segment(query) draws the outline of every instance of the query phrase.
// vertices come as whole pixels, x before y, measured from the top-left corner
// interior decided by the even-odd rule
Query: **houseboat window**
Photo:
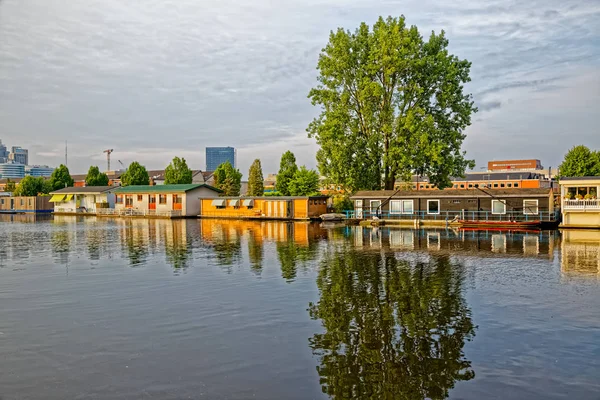
[[[390,214],[401,214],[402,212],[402,204],[400,200],[391,200],[389,204],[389,210]]]
[[[475,188],[479,188],[479,184],[475,184],[474,186]]]
[[[440,201],[438,200],[427,200],[427,213],[430,214],[440,214]]]
[[[512,183],[507,183],[507,187],[510,188],[512,187]]]
[[[465,188],[465,186],[466,185],[462,184],[461,183],[460,188]]]
[[[414,212],[414,204],[413,200],[402,200],[402,213],[405,214],[413,214]]]
[[[456,204],[460,204],[461,202],[461,200],[457,199],[451,201],[453,202],[451,203]]]
[[[117,204],[122,204],[123,202],[123,195],[117,195],[115,200]]]
[[[469,203],[477,203],[477,200],[475,199],[470,199],[466,201]]]
[[[455,184],[454,183],[453,188],[457,189],[455,188],[458,188],[458,184]]]
[[[182,204],[182,197],[180,195],[174,194],[173,197],[173,204]]]
[[[126,195],[125,198],[125,206],[128,207],[132,207],[133,205],[133,196],[131,195]]]
[[[516,188],[520,186],[519,185],[518,183],[514,183],[514,185],[512,185]]]
[[[504,188],[505,186],[504,182],[503,184],[502,182],[500,185],[501,188]]]
[[[1,199],[0,202],[0,204],[4,205],[4,199]]]
[[[355,208],[362,208],[363,206],[363,200],[355,200]]]
[[[24,200],[22,199],[20,199],[20,205],[23,206],[24,204]]]
[[[493,186],[494,188],[498,188],[498,183],[494,183]]]
[[[528,215],[538,215],[539,213],[538,200],[523,200],[523,214]]]
[[[137,201],[139,202],[143,201],[143,195],[137,195]]]
[[[159,204],[167,204],[167,195],[161,194],[159,194]]]
[[[473,184],[468,184],[468,187],[471,188],[473,187]]]
[[[379,200],[371,200],[370,203],[370,212],[374,214],[382,210],[378,210],[381,204],[381,201]]]
[[[506,204],[504,201],[498,200],[492,200],[492,214],[506,214]]]

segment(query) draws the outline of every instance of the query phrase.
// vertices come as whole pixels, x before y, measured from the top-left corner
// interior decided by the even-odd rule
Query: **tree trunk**
[[[386,167],[386,175],[384,183],[384,189],[387,190],[394,190],[395,186],[395,174],[394,172],[389,170],[389,167]]]

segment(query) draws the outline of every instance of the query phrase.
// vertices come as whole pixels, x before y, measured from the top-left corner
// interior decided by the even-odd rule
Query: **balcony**
[[[600,200],[596,199],[591,199],[587,200],[564,200],[562,206],[563,210],[568,211],[600,211]]]

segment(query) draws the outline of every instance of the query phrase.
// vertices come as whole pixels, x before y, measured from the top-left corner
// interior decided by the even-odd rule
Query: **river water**
[[[0,399],[426,399],[600,399],[600,232],[508,232],[342,227],[300,223],[199,220],[139,220],[63,217],[47,218],[0,215]]]

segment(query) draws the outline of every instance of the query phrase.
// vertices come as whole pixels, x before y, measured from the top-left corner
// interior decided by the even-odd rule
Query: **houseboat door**
[[[156,195],[151,195],[153,194],[149,195],[148,194],[148,198],[149,210],[156,210]]]
[[[14,200],[12,197],[10,200],[10,210],[14,210]]]
[[[355,203],[355,210],[356,218],[361,219],[363,218],[363,200],[356,200]]]

